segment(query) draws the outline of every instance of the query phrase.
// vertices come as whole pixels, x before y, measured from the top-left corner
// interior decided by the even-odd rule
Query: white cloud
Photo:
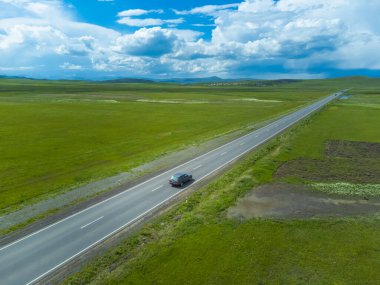
[[[173,31],[157,27],[148,29],[144,28],[137,31],[133,34],[121,36],[116,41],[116,45],[114,46],[114,50],[120,53],[124,53],[135,56],[144,56],[155,57],[164,55],[172,52],[178,39],[178,38]]]
[[[195,23],[196,24],[192,24],[192,26],[197,27],[214,27],[217,25],[213,24],[209,24]]]
[[[60,31],[49,26],[33,26],[20,24],[4,29],[5,34],[0,35],[0,49],[11,49],[16,47],[28,45],[30,49],[31,48],[39,48],[44,47],[49,48],[57,42],[62,41],[66,36]]]
[[[144,10],[140,9],[126,10],[119,13],[118,23],[138,28],[133,33],[123,33],[96,25],[77,21],[63,0],[0,0],[0,46],[1,70],[8,73],[15,72],[29,72],[38,76],[68,74],[72,71],[90,76],[96,74],[126,74],[138,76],[206,76],[213,75],[226,76],[279,77],[289,73],[286,77],[300,76],[304,77],[313,76],[318,77],[341,70],[380,70],[380,18],[377,14],[380,9],[380,1],[338,0],[281,0],[277,2],[270,0],[247,0],[239,4],[217,5],[209,5],[186,11],[177,11],[177,14],[196,15],[188,18],[210,16],[211,35],[204,36],[201,32],[171,27],[183,23],[184,19],[170,19],[145,16],[155,13],[162,14],[162,10]],[[189,23],[195,26],[203,26],[206,24]]]
[[[202,14],[209,15],[213,16],[218,14],[217,13],[221,11],[226,10],[233,8],[237,8],[239,5],[239,3],[232,3],[234,4],[216,5],[207,5],[199,7],[194,8],[190,10],[181,10],[183,11],[173,9],[174,12],[178,15],[187,15]]]
[[[319,0],[312,1],[302,0],[281,0],[276,3],[270,0],[248,0],[239,5],[238,10],[220,14],[215,20],[216,27],[213,31],[211,46],[218,47],[211,50],[214,56],[221,56],[225,58],[239,57],[242,70],[251,66],[252,70],[256,68],[265,72],[268,67],[291,72],[302,70],[307,71],[323,69],[324,63],[326,69],[356,69],[371,68],[376,69],[380,63],[380,53],[374,53],[376,48],[380,48],[378,38],[380,23],[371,11],[380,10],[380,3],[366,4],[357,0],[345,1],[339,0],[335,1]],[[368,20],[363,21],[363,16],[373,14]]]
[[[0,71],[21,71],[32,70],[36,67],[28,66],[16,66],[8,67],[0,66]]]
[[[162,14],[163,12],[163,10],[161,9],[156,10],[152,10],[134,9],[129,9],[131,10],[126,10],[118,13],[118,16],[121,17],[126,17],[139,16],[152,13],[157,13]]]
[[[133,9],[129,9],[131,10],[126,10],[118,13],[119,19],[118,18],[117,23],[130,26],[136,27],[140,27],[159,26],[166,25],[175,26],[184,22],[183,18],[172,19],[150,18],[136,18],[136,17],[148,14],[155,13],[162,14],[164,11],[160,9],[158,10],[153,10]]]
[[[60,68],[70,70],[82,70],[83,68],[82,66],[73,64],[66,62],[64,63],[61,65],[60,64]]]
[[[151,18],[147,18],[143,19],[127,17],[124,17],[116,21],[120,24],[122,24],[130,26],[140,27],[157,26],[161,26],[165,24],[172,24],[176,25],[180,24],[184,22],[184,18],[174,19],[167,19]]]
[[[64,66],[65,62],[70,62],[79,58],[83,65],[90,67],[91,59],[96,57],[109,47],[109,43],[113,41],[119,36],[118,32],[95,25],[86,23],[82,23],[74,20],[68,9],[63,2],[57,0],[43,1],[15,0],[0,0],[0,57],[3,66],[34,66],[34,74],[38,76],[43,76],[53,74],[59,74],[59,70]],[[50,63],[45,66],[46,62]]]

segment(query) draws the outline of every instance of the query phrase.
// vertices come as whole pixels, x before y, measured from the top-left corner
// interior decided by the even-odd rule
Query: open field
[[[289,187],[294,183],[306,185],[315,183],[302,176],[275,177],[276,172],[280,167],[293,160],[326,160],[326,143],[333,141],[351,141],[380,143],[380,133],[378,129],[380,122],[379,108],[380,82],[376,86],[365,85],[352,91],[353,97],[336,102],[311,118],[268,144],[259,151],[252,154],[215,182],[193,194],[189,199],[158,220],[146,226],[142,230],[106,255],[98,259],[65,283],[70,284],[81,284],[81,282],[97,284],[197,284],[201,283],[226,284],[378,284],[380,280],[378,269],[380,265],[380,220],[378,214],[353,217],[277,220],[267,219],[239,220],[227,218],[227,211],[235,204],[237,199],[243,197],[257,186],[275,182],[288,183]],[[379,199],[380,193],[376,193],[377,185],[360,177],[361,181],[367,185],[373,185],[374,196]],[[367,172],[371,172],[376,165],[368,164]],[[348,151],[340,149],[338,160]],[[345,183],[344,176],[332,183]],[[318,174],[321,169],[315,168],[310,170]],[[355,160],[361,163],[360,157]]]
[[[320,84],[299,82],[285,85],[263,87],[247,86],[218,87],[198,86],[182,86],[171,84],[114,84],[58,81],[10,80],[2,79],[0,83],[0,109],[2,120],[0,127],[0,213],[9,212],[23,205],[116,173],[123,172],[168,152],[239,129],[243,129],[256,123],[266,120],[323,96],[339,88],[344,82],[336,81]],[[313,86],[301,92],[299,88],[309,85]]]

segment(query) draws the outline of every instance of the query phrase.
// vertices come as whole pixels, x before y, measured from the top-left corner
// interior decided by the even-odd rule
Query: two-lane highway
[[[56,269],[139,219],[148,213],[159,207],[186,189],[189,185],[182,188],[173,188],[167,183],[170,176],[177,172],[185,172],[193,174],[195,184],[278,134],[325,105],[347,90],[343,90],[295,112],[285,116],[270,124],[235,140],[148,180],[119,194],[90,207],[8,245],[0,249],[0,283],[6,285],[31,284],[39,280]]]

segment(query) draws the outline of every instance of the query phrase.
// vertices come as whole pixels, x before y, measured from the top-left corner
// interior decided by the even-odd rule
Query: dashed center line
[[[241,146],[246,144],[244,143],[246,142],[244,142],[240,143]]]
[[[198,169],[203,166],[201,165],[199,165],[195,167],[192,169],[194,170]]]
[[[226,151],[220,154],[220,156],[222,156],[226,154],[228,152]]]
[[[97,219],[81,227],[81,229],[83,229],[87,227],[88,226],[89,226],[94,223],[104,218],[104,216],[100,217]]]
[[[152,190],[152,192],[153,192],[162,188],[164,186],[162,185]]]

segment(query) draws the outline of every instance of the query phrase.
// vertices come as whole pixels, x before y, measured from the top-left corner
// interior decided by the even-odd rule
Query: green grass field
[[[230,225],[226,223],[201,226],[195,233],[184,236],[168,247],[159,249],[154,247],[155,254],[144,260],[144,263],[132,263],[125,273],[107,280],[108,284],[360,284],[375,284],[379,277],[378,269],[380,265],[378,246],[380,232],[376,227],[378,223],[365,221],[361,222],[342,222],[322,221],[318,222],[298,221],[283,223],[253,220],[238,226]],[[342,245],[355,245],[346,247]]]
[[[9,80],[3,79],[0,83],[0,111],[1,115],[0,134],[0,213],[12,211],[21,206],[89,182],[129,170],[162,154],[238,129],[243,129],[249,125],[272,118],[287,111],[317,99],[339,88],[344,83],[339,81],[322,85],[311,82],[300,82],[284,85],[263,87],[245,86],[211,87],[204,85],[183,86],[172,84],[114,84],[60,81]]]
[[[255,186],[275,181],[283,178],[275,178],[276,169],[287,162],[298,158],[324,160],[324,148],[327,141],[342,140],[369,142],[380,142],[380,133],[378,129],[380,122],[380,84],[378,80],[376,84],[364,84],[351,92],[354,96],[346,100],[341,100],[327,107],[321,112],[269,143],[259,151],[253,153],[221,178],[195,193],[186,201],[156,221],[146,226],[139,232],[103,257],[97,259],[78,274],[66,281],[67,284],[91,283],[96,284],[380,284],[380,220],[378,216],[300,220],[267,220],[263,219],[244,221],[227,220],[226,210],[235,204],[237,198],[241,197]],[[307,181],[290,177],[287,181],[291,183],[309,183]],[[358,82],[350,82],[358,87]]]

